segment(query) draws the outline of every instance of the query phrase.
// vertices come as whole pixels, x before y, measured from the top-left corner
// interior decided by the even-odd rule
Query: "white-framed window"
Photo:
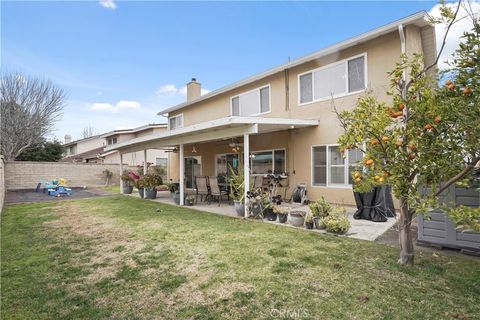
[[[263,114],[271,112],[271,102],[270,85],[260,87],[233,97],[231,99],[231,116],[251,116]]]
[[[156,157],[156,166],[162,166],[166,167],[168,162],[168,159],[166,158],[160,157]]]
[[[169,129],[172,130],[182,127],[183,127],[183,114],[180,114],[175,116],[169,117]]]
[[[359,55],[333,63],[298,75],[298,100],[299,105],[343,96],[359,92],[366,88],[367,78],[367,56],[365,52],[364,54]]]
[[[107,145],[112,145],[117,143],[117,137],[113,137],[111,138],[107,138]]]
[[[262,175],[269,173],[281,174],[286,172],[286,153],[285,149],[274,149],[276,150],[256,151],[252,151],[250,155],[251,162],[250,164],[251,174],[253,175],[257,174]]]
[[[312,146],[312,186],[340,186],[349,187],[352,183],[351,173],[358,168],[363,157],[363,153],[357,149],[347,150],[346,156],[344,159],[339,149],[338,145],[322,145],[318,146]]]

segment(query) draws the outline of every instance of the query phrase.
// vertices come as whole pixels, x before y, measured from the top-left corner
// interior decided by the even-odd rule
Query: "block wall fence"
[[[84,187],[101,186],[105,185],[105,179],[103,172],[106,168],[114,174],[110,179],[110,184],[119,184],[120,174],[120,164],[99,164],[79,163],[57,162],[41,162],[19,161],[6,161],[1,164],[0,174],[4,179],[4,185],[0,185],[5,190],[34,189],[39,182],[44,181],[50,181],[54,179],[62,178],[66,179],[68,187]],[[137,170],[138,168],[124,165],[123,169]]]

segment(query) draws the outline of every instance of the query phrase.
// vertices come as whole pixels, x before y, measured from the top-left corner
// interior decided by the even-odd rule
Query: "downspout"
[[[402,55],[406,54],[406,45],[404,29],[403,23],[398,26],[399,36],[400,36],[401,52]],[[402,78],[405,83],[406,80],[406,72],[404,69],[403,73]]]

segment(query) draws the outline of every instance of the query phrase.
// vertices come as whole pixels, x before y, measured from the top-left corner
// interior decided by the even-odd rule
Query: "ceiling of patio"
[[[305,119],[275,118],[253,117],[226,117],[176,129],[141,137],[107,147],[104,152],[117,150],[123,153],[127,153],[147,149],[163,148],[176,146],[180,144],[196,143],[214,141],[241,136],[245,134],[257,134],[319,125],[319,120]]]

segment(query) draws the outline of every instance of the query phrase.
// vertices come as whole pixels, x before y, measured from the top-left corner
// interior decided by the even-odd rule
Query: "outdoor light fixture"
[[[192,153],[197,153],[195,146],[193,146],[192,149]]]

